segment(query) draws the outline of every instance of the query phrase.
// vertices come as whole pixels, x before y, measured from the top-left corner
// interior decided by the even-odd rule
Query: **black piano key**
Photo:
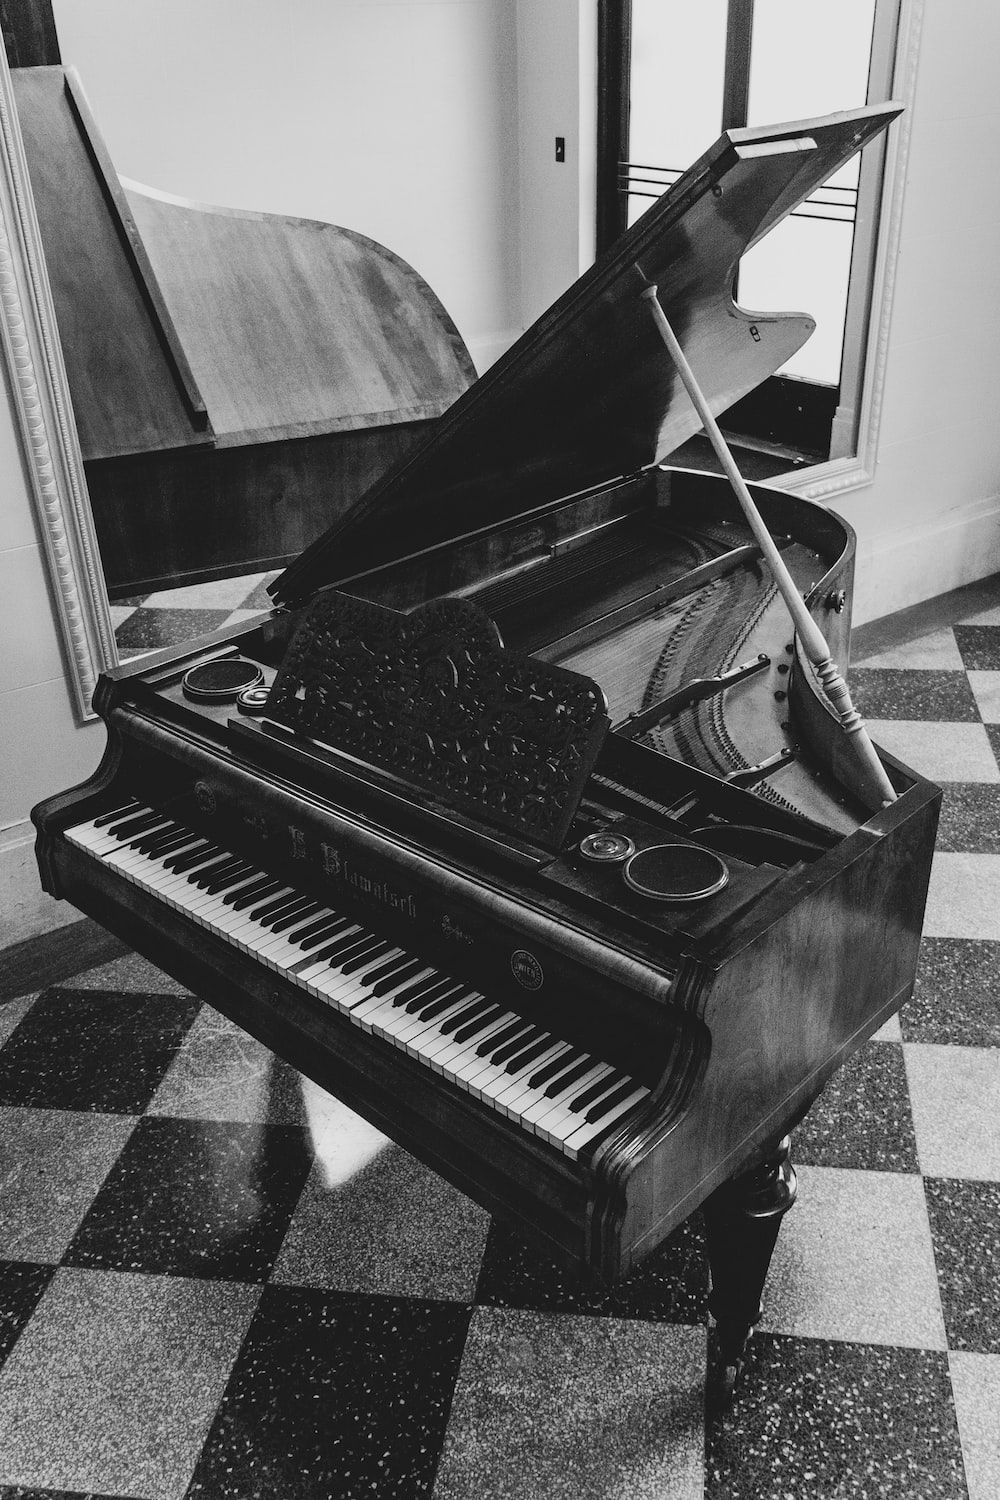
[[[163,820],[163,814],[151,811],[138,813],[133,816],[126,817],[118,823],[108,825],[107,833],[119,840],[123,841]]]
[[[457,1033],[459,1029],[468,1023],[473,1022],[478,1025],[487,1012],[494,1009],[493,1003],[482,997],[473,1000],[460,1012],[450,1017],[442,1025],[440,1029],[443,1034]]]
[[[287,882],[283,882],[281,887],[272,898],[260,903],[249,911],[251,920],[264,924],[271,915],[276,915],[299,898],[298,894],[287,889]]]
[[[261,891],[272,883],[270,877],[262,874],[249,885],[241,887],[239,891],[235,891],[223,897],[224,903],[233,906],[236,910],[236,902],[244,898],[250,903],[258,899]]]
[[[263,899],[273,897],[284,888],[284,882],[273,877],[269,877],[265,880],[263,885],[252,893],[248,891],[240,893],[239,897],[232,903],[234,911],[246,910],[259,905]]]
[[[254,867],[244,860],[240,860],[233,866],[221,868],[209,878],[203,882],[203,888],[207,894],[217,894],[231,889],[235,884],[246,879],[253,873]]]
[[[497,1066],[504,1064],[516,1053],[533,1041],[538,1039],[541,1033],[538,1027],[531,1027],[528,1032],[506,1043],[493,1056],[492,1061]]]
[[[593,1085],[572,1101],[568,1108],[574,1113],[581,1113],[606,1093],[610,1088],[619,1086],[626,1081],[626,1075],[616,1070]]]
[[[493,1053],[498,1047],[502,1047],[506,1041],[511,1039],[525,1029],[525,1023],[518,1019],[505,1026],[498,1032],[477,1047],[476,1054],[481,1057],[491,1058]]]
[[[454,1033],[455,1042],[461,1044],[467,1041],[494,1021],[502,1012],[502,1008],[499,1004],[491,1003],[486,1014],[478,1016],[459,1028]]]
[[[317,962],[326,962],[331,967],[338,967],[338,960],[348,960],[357,948],[366,944],[371,939],[371,934],[355,931],[344,935],[340,936],[327,946],[319,949],[314,956]]]
[[[544,1091],[545,1098],[554,1098],[563,1093],[581,1078],[597,1064],[595,1060],[591,1055],[586,1055],[574,1066],[556,1076],[548,1085]]]
[[[214,882],[220,880],[224,881],[239,868],[244,862],[236,856],[230,855],[208,865],[191,876],[190,882],[193,887],[205,890]]]
[[[539,1038],[523,1049],[515,1052],[506,1062],[505,1069],[508,1073],[514,1074],[530,1064],[553,1044],[554,1038],[549,1033],[543,1033]]]
[[[608,1114],[628,1097],[631,1093],[635,1091],[636,1085],[634,1080],[627,1080],[610,1096],[602,1099],[589,1110],[585,1117],[587,1123],[595,1123]]]
[[[461,984],[453,983],[449,990],[422,1013],[422,1019],[426,1021],[432,1021],[458,1003],[464,1000],[469,991]],[[467,1008],[465,1004],[461,1004],[458,1014],[464,1014]],[[438,1028],[444,1035],[443,1024]]]
[[[205,840],[204,844],[182,854],[178,854],[165,861],[165,867],[179,874],[187,872],[220,855],[224,852],[220,847]]]
[[[334,937],[350,924],[350,919],[342,916],[316,921],[298,932],[293,932],[290,938],[305,952]]]
[[[361,939],[348,951],[342,954],[336,965],[337,971],[345,975],[355,972],[356,968],[362,966],[369,955],[384,951],[381,947],[381,940],[371,934],[363,934]]]
[[[461,988],[453,979],[446,979],[441,981],[429,991],[417,1008],[411,1012],[415,1017],[425,1021],[430,1021],[456,999]]]
[[[94,828],[106,828],[111,824],[139,810],[140,805],[136,799],[132,799],[128,802],[94,818],[93,823]]]
[[[145,852],[186,835],[190,837],[185,830],[171,820],[165,827],[156,828],[141,835],[135,843],[135,847],[143,852]]]
[[[366,981],[372,985],[380,984],[382,980],[399,973],[413,962],[412,957],[406,953],[402,953],[380,965],[372,971],[366,974]],[[376,994],[382,993],[378,990],[372,991]]]
[[[550,1061],[529,1078],[528,1083],[531,1088],[539,1088],[565,1069],[572,1065],[584,1055],[578,1051],[572,1048]]]
[[[341,965],[341,971],[345,976],[358,973],[373,964],[388,951],[390,944],[385,940],[380,940],[365,951],[357,954],[349,960]]]
[[[271,930],[276,934],[293,928],[312,917],[321,909],[320,903],[308,898],[296,912],[287,913],[277,921],[271,924]]]
[[[396,1007],[404,1008],[409,1014],[417,1014],[434,996],[434,992],[442,981],[442,977],[438,971],[434,970],[430,974],[419,980],[395,997],[393,1002]]]
[[[192,842],[192,836],[189,831],[181,829],[170,835],[151,838],[144,846],[146,852],[153,858],[163,858],[169,853]]]
[[[163,820],[159,818],[152,828],[134,833],[131,837],[121,840],[121,848],[126,849],[139,849],[141,845],[155,833],[163,831]]]
[[[227,856],[223,851],[209,856],[199,864],[186,873],[186,882],[193,890],[202,888],[202,881],[211,878],[227,860]]]
[[[278,929],[277,924],[287,917],[294,922],[297,918],[298,914],[310,908],[312,904],[308,898],[299,894],[288,899],[270,913],[269,917],[263,918],[260,924],[275,933]]]
[[[372,993],[376,996],[385,995],[425,967],[421,960],[413,958],[408,960],[399,967],[391,971],[383,978],[372,985]]]

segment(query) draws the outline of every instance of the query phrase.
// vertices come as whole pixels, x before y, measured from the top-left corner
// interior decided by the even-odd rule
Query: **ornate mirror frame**
[[[49,569],[55,611],[65,647],[74,704],[80,723],[95,718],[90,704],[99,673],[117,661],[113,628],[46,266],[7,64],[0,50],[0,330],[16,422],[19,427],[27,471]],[[886,156],[879,212],[881,229],[876,260],[856,457],[835,460],[782,479],[782,487],[820,501],[872,483],[874,477],[911,120],[908,110],[893,130]],[[895,58],[893,96],[908,106],[913,98],[924,0],[901,0]]]
[[[35,506],[41,541],[47,558],[54,605],[63,640],[76,713],[81,723],[94,718],[91,701],[99,672],[117,660],[111,617],[48,277],[7,62],[0,47],[0,329],[15,420],[19,428],[27,475]]]

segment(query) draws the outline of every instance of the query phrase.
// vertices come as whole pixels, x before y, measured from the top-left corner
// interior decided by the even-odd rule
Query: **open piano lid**
[[[276,603],[300,604],[319,588],[462,536],[661,462],[702,426],[639,293],[652,283],[715,414],[724,411],[775,372],[809,337],[815,322],[802,314],[751,314],[734,305],[731,290],[738,261],[749,248],[899,114],[902,106],[886,104],[773,127],[727,131],[435,424],[429,436],[366,493],[270,585]]]

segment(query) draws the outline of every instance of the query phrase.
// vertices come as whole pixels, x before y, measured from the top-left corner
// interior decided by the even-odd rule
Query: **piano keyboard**
[[[648,1097],[650,1091],[604,1060],[578,1048],[370,930],[354,918],[303,894],[285,881],[133,799],[65,832],[67,840],[124,878],[179,911],[349,1018],[354,1024],[419,1061],[473,1097],[574,1160]]]

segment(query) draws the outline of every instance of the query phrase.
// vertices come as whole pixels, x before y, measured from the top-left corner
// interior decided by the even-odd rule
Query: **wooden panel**
[[[127,198],[208,407],[220,444],[263,441],[439,416],[465,389],[476,374],[461,338],[437,297],[410,266],[374,241],[337,226],[301,219],[196,205],[129,184]]]
[[[716,415],[773,373],[809,337],[813,319],[795,314],[748,314],[734,305],[730,289],[739,258],[754,243],[899,111],[888,105],[767,130],[743,130],[724,136],[457,403],[414,454],[359,502],[348,517],[279,579],[275,597],[287,603],[356,572],[406,555],[418,533],[424,546],[448,540],[662,460],[702,425],[666,352],[641,292],[652,283]]]
[[[193,426],[159,329],[94,165],[65,89],[63,69],[54,67],[16,71],[13,84],[52,289],[61,341],[84,459],[181,447],[211,441],[211,435]]]

